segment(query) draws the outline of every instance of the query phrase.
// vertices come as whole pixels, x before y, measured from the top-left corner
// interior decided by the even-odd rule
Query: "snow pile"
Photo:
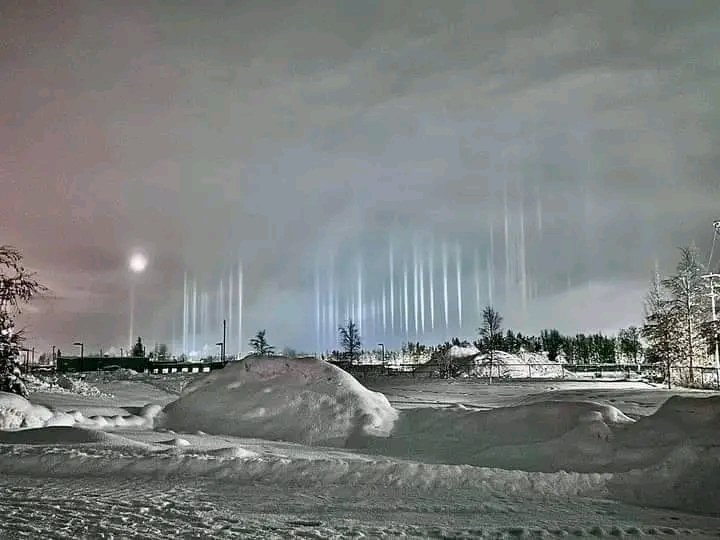
[[[634,422],[613,406],[587,401],[546,401],[526,405],[498,408],[485,411],[462,407],[413,409],[403,410],[390,436],[385,439],[369,439],[361,441],[362,449],[371,452],[438,463],[470,465],[544,472],[568,471],[585,472],[602,472],[609,456],[613,429]]]
[[[27,427],[37,427],[44,426],[46,422],[51,419],[53,415],[50,410],[42,406],[32,404],[26,399],[18,395],[4,392],[0,392],[0,429],[4,430],[17,429]]]
[[[618,458],[629,461],[636,456],[644,456],[645,466],[641,469],[637,467],[625,474],[617,475],[610,486],[612,494],[621,500],[653,506],[676,508],[695,512],[718,513],[717,502],[720,496],[720,396],[696,398],[673,396],[654,414],[639,420],[627,432],[619,433],[617,438]]]
[[[88,383],[81,378],[74,377],[67,375],[39,375],[27,374],[22,377],[29,392],[69,393],[92,397],[109,398],[114,396],[103,392],[96,387]]]
[[[0,430],[25,430],[31,428],[58,427],[67,427],[78,426],[99,429],[126,427],[152,427],[155,417],[160,411],[160,407],[156,405],[148,405],[138,410],[136,414],[121,414],[84,416],[80,411],[70,411],[66,412],[51,410],[41,405],[34,404],[19,395],[4,392],[0,392]]]
[[[480,350],[473,346],[464,347],[453,345],[449,350],[447,354],[451,358],[455,359],[462,358],[474,357],[480,354]]]
[[[474,360],[475,368],[469,373],[472,376],[485,378],[491,376],[495,378],[561,378],[575,376],[572,372],[565,369],[561,362],[550,362],[546,353],[531,353],[523,351],[518,354],[513,354],[501,351],[494,351],[491,365],[490,355],[486,353],[477,355]]]
[[[336,366],[314,358],[250,357],[241,362],[232,364],[190,384],[178,400],[169,404],[158,419],[158,425],[186,432],[203,431],[209,433],[288,441],[314,445],[346,446],[350,440],[365,436],[388,436],[398,415],[384,395],[368,390],[349,374]]]

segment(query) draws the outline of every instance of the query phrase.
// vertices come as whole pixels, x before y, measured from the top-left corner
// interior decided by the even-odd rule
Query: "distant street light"
[[[129,268],[133,274],[139,274],[145,271],[148,263],[147,257],[142,252],[135,252],[130,257],[128,263]],[[129,347],[132,348],[134,341],[134,322],[135,300],[135,280],[131,278],[130,299],[130,311],[129,334]]]

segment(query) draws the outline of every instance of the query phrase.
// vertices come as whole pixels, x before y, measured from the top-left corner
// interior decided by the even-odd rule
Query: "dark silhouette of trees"
[[[350,319],[345,326],[339,327],[340,344],[346,357],[350,359],[351,362],[358,360],[361,349],[361,338],[356,323]]]
[[[266,330],[263,329],[257,332],[256,336],[249,340],[249,345],[251,346],[254,353],[259,356],[270,356],[274,354],[274,347],[268,344],[266,337]]]

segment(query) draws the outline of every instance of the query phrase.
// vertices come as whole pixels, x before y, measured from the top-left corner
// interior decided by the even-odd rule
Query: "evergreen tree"
[[[145,348],[142,342],[141,337],[138,337],[138,339],[132,349],[131,354],[134,357],[144,357],[145,355]]]
[[[542,330],[541,335],[542,349],[547,352],[549,362],[555,362],[562,348],[563,343],[563,339],[559,331],[555,329],[550,330]]]
[[[4,367],[18,356],[25,332],[16,328],[16,318],[21,312],[22,306],[35,298],[48,290],[36,280],[35,274],[25,269],[21,252],[17,248],[7,245],[0,245],[0,368]]]
[[[256,336],[249,340],[249,344],[252,349],[254,354],[260,356],[270,356],[274,354],[274,347],[268,344],[266,337],[266,331],[264,329],[257,332]]]

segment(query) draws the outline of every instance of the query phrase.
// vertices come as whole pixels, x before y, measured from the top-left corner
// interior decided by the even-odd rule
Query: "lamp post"
[[[135,252],[129,257],[128,266],[131,272],[136,275],[142,273],[146,269],[148,261],[146,256],[140,252]],[[135,299],[135,280],[131,276],[130,299],[130,311],[129,334],[129,350],[133,347],[134,335],[134,321]]]
[[[72,345],[80,347],[80,369],[82,372],[83,368],[84,350],[84,344],[81,342],[76,342]]]

